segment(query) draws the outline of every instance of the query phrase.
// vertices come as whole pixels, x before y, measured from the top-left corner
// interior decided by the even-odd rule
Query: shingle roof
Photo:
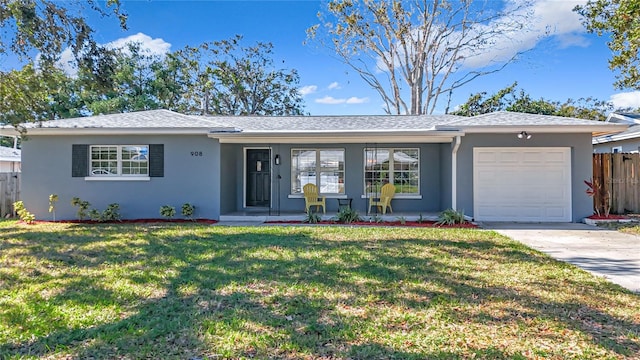
[[[16,149],[5,147],[0,146],[0,159],[7,161],[20,161],[21,157],[21,151],[20,149]]]
[[[102,133],[110,131],[120,133],[136,132],[140,133],[156,131],[167,133],[185,132],[203,134],[234,129],[242,133],[287,133],[291,134],[320,132],[340,134],[342,132],[368,132],[403,131],[408,132],[417,131],[438,133],[439,130],[467,131],[481,128],[507,131],[509,128],[544,126],[550,131],[563,131],[571,125],[590,133],[592,128],[608,132],[618,131],[622,129],[621,125],[574,118],[507,112],[498,112],[471,117],[464,117],[449,115],[388,115],[366,116],[197,116],[185,115],[166,110],[151,110],[145,111],[48,121],[35,124],[25,124],[27,130],[41,129],[48,132],[66,129],[75,132],[89,133],[93,131]],[[9,133],[14,129],[10,126],[0,127],[0,133]]]
[[[205,120],[198,117],[185,115],[167,110],[159,109],[161,110],[153,110],[113,114],[54,120],[37,123],[30,123],[26,125],[26,129],[35,128],[139,128],[208,128],[212,126],[211,122]]]
[[[323,131],[355,131],[376,130],[380,131],[389,130],[432,130],[436,125],[450,122],[462,118],[454,115],[424,115],[420,116],[400,115],[378,115],[376,116],[277,116],[273,117],[259,116],[244,116],[240,117],[218,116],[197,116],[196,118],[207,120],[217,124],[221,127],[232,127],[240,129],[244,132],[272,132]]]
[[[450,122],[446,126],[462,127],[489,126],[582,126],[603,125],[606,123],[592,120],[546,115],[533,114],[501,111],[479,115],[472,117],[467,117]]]
[[[594,144],[598,144],[629,139],[640,138],[640,125],[632,125],[624,131],[618,133],[594,137],[593,142]]]

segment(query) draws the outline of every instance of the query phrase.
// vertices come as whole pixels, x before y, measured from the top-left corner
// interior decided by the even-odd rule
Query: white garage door
[[[566,222],[571,222],[571,165],[570,148],[474,148],[474,218],[478,221]]]

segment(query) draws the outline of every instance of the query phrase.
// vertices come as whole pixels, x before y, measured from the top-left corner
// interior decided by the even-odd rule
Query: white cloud
[[[332,82],[328,87],[329,90],[340,89],[341,89],[341,88],[338,82]]]
[[[162,56],[170,51],[171,44],[165,41],[161,38],[153,38],[143,33],[138,33],[124,38],[120,38],[104,45],[111,49],[124,48],[127,43],[138,43],[141,45],[141,49],[148,51],[148,55],[155,55]],[[60,60],[56,64],[68,74],[72,76],[76,76],[77,69],[74,63],[74,58],[70,49],[66,48],[61,54]]]
[[[299,93],[303,96],[305,96],[316,92],[317,90],[317,86],[315,85],[307,85],[309,86],[304,86],[299,89]]]
[[[316,103],[333,105],[342,104],[359,104],[366,103],[370,100],[369,99],[365,97],[366,98],[351,97],[347,99],[343,98],[334,98],[330,96],[326,96],[322,98],[320,98],[315,100]]]
[[[330,96],[324,96],[326,97],[316,99],[315,101],[316,103],[325,104],[332,104],[330,105],[338,104],[342,104],[346,102],[346,100],[344,99],[337,99]]]
[[[631,92],[628,92],[615,94],[611,95],[609,100],[614,106],[614,108],[618,109],[631,108],[636,109],[640,108],[640,91],[635,91]]]
[[[458,55],[464,58],[464,66],[468,68],[480,68],[503,62],[512,58],[518,54],[534,48],[543,40],[552,39],[556,41],[556,46],[561,49],[573,46],[587,47],[590,41],[585,37],[586,32],[579,16],[573,9],[576,5],[586,4],[587,0],[533,0],[531,4],[510,14],[519,23],[524,23],[524,30],[514,25],[514,20],[505,17],[497,18],[489,23],[477,26],[466,35],[467,40],[482,33],[495,33],[484,46],[462,49]],[[522,0],[506,0],[505,5],[506,11],[527,4]],[[388,71],[381,59],[377,59],[377,72]],[[455,44],[461,33],[452,33],[449,38],[451,44]],[[488,4],[498,4],[489,0]]]
[[[369,102],[369,98],[366,97],[364,98],[351,97],[346,100],[347,105],[348,104],[358,104],[367,103]]]
[[[584,4],[587,0],[536,0],[527,11],[532,11],[531,15],[525,15],[529,20],[527,24],[529,31],[510,30],[503,33],[487,50],[476,55],[469,54],[465,62],[465,66],[473,68],[483,67],[495,62],[503,61],[511,58],[520,52],[532,49],[541,41],[546,38],[556,38],[559,48],[566,48],[572,46],[588,46],[589,42],[583,35],[586,31],[581,23],[580,16],[572,10],[577,5]],[[512,0],[511,4],[517,4],[519,0]],[[490,27],[495,26],[495,22],[485,26]],[[499,22],[504,21],[504,18],[496,21]]]
[[[137,33],[137,34],[115,40],[106,44],[107,47],[114,49],[121,48],[125,48],[126,44],[131,43],[140,43],[142,49],[148,50],[150,55],[159,55],[161,56],[169,52],[171,45],[172,44],[168,43],[161,38],[153,38],[143,33]]]

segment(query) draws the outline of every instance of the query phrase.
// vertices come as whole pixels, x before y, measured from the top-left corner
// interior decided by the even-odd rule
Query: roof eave
[[[399,131],[394,131],[318,131],[300,132],[278,131],[258,131],[231,133],[210,133],[208,137],[217,139],[222,143],[336,143],[389,143],[400,142],[404,143],[419,142],[446,143],[451,142],[454,137],[465,135],[461,132],[457,131],[439,131],[429,130],[415,131],[405,130]]]
[[[131,128],[101,128],[80,127],[76,128],[31,128],[26,130],[27,136],[32,135],[205,135],[209,132],[208,128]],[[4,129],[0,129],[0,134],[5,134],[1,131]]]
[[[497,133],[501,134],[508,133],[516,133],[521,131],[525,131],[533,133],[580,133],[605,134],[618,133],[625,130],[629,126],[625,124],[603,124],[601,125],[511,125],[501,126],[491,125],[465,126],[457,127],[458,130],[464,132],[465,134],[482,133]],[[447,125],[441,127],[437,127],[437,129],[442,130],[448,129]]]

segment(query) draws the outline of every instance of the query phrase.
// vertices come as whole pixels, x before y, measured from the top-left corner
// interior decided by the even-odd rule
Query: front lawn
[[[637,358],[640,350],[640,297],[565,263],[558,262],[495,233],[473,229],[306,227],[221,227],[193,224],[140,224],[116,225],[42,224],[28,226],[12,221],[0,221],[0,353],[3,358],[208,359],[233,358],[339,359],[466,359],[470,358],[511,359],[604,359]]]

